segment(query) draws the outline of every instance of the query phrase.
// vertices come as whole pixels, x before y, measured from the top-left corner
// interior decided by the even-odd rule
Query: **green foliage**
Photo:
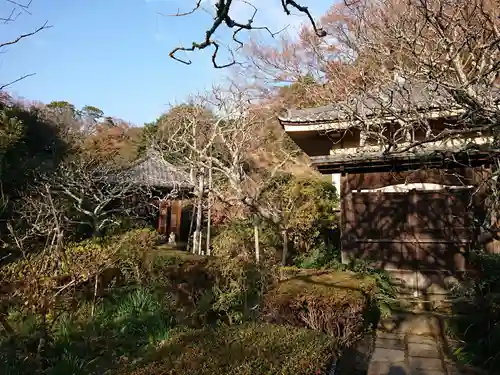
[[[3,227],[7,221],[16,217],[16,213],[14,207],[20,196],[24,192],[35,183],[34,174],[39,171],[51,171],[67,151],[68,146],[58,127],[43,118],[38,110],[24,108],[24,106],[0,102],[0,179],[1,183],[0,224],[0,232],[3,238],[8,231]]]
[[[290,237],[296,247],[307,251],[311,249],[311,244],[315,244],[319,241],[323,240],[323,236],[326,231],[336,229],[338,220],[337,214],[338,206],[338,196],[335,187],[329,182],[307,178],[296,178],[288,183],[283,193],[283,197],[286,202],[292,206],[288,215],[288,227],[292,228],[290,232]]]
[[[372,317],[375,321],[380,316],[385,317],[390,315],[391,311],[399,309],[400,307],[397,297],[397,292],[395,284],[392,278],[388,272],[382,269],[370,267],[367,262],[361,261],[354,261],[344,267],[345,269],[355,273],[359,276],[368,277],[372,279],[376,284],[376,292],[372,298],[373,308],[372,312],[376,315]]]
[[[48,108],[54,109],[62,111],[67,111],[75,116],[77,113],[76,107],[72,104],[66,101],[53,101],[48,104],[47,105]]]
[[[453,336],[458,339],[461,344],[455,353],[459,360],[481,367],[489,371],[495,372],[500,366],[500,322],[500,254],[487,254],[483,252],[472,252],[470,256],[470,263],[475,272],[466,276],[465,281],[454,288],[455,299],[452,308],[457,317],[450,322],[450,329]]]
[[[235,219],[227,223],[218,227],[212,242],[213,253],[218,256],[232,257],[242,257],[249,260],[255,258],[254,235],[254,226],[251,219]],[[276,227],[266,222],[259,223],[259,237],[260,249],[263,259],[271,259],[275,258],[278,251],[281,247],[281,243],[282,239]]]
[[[155,245],[156,233],[149,230],[134,230],[122,236],[99,242],[90,240],[71,244],[60,250],[46,250],[40,253],[29,254],[0,268],[0,281],[4,290],[0,308],[4,310],[14,306],[21,310],[28,309],[28,313],[39,314],[43,319],[56,320],[59,316],[61,311],[83,299],[91,298],[96,291],[99,297],[103,296],[108,288],[114,285],[136,284],[149,279],[148,255]]]
[[[123,365],[130,356],[139,356],[156,347],[169,337],[170,331],[175,323],[163,296],[143,287],[116,294],[98,304],[92,317],[90,303],[84,303],[75,311],[67,311],[51,328],[50,340],[41,359],[36,356],[38,326],[40,322],[37,316],[22,314],[10,314],[9,319],[11,326],[15,328],[15,334],[8,337],[0,336],[0,373],[4,375],[44,374],[49,375],[73,375],[102,374],[106,371]]]
[[[267,187],[262,194],[262,198],[280,212],[282,217],[282,229],[286,229],[290,241],[296,256],[309,253],[316,247],[329,242],[330,235],[338,226],[338,209],[339,205],[338,196],[335,188],[330,182],[308,177],[297,177],[287,174],[283,174],[275,177],[269,181]]]
[[[298,268],[307,269],[334,269],[339,268],[340,258],[340,251],[334,248],[323,243],[318,243],[310,252],[301,254],[298,255],[295,260],[295,264]]]
[[[5,152],[22,137],[23,133],[23,125],[21,121],[17,118],[15,113],[11,109],[6,107],[0,110],[0,160],[1,160]]]
[[[297,257],[295,264],[297,268],[306,270],[311,269],[338,271],[348,271],[356,273],[360,277],[368,277],[374,280],[376,284],[376,292],[372,298],[373,307],[372,312],[375,314],[372,319],[376,320],[379,316],[388,316],[392,310],[400,308],[397,298],[397,294],[396,287],[389,273],[385,270],[371,267],[366,261],[354,260],[347,264],[341,263],[341,255],[339,250],[322,245],[314,248],[310,253]]]
[[[81,109],[80,113],[86,118],[94,122],[103,117],[104,113],[102,110],[94,106],[86,105]]]
[[[303,263],[305,267],[327,266],[336,256],[332,235],[338,224],[338,197],[334,186],[328,182],[313,178],[297,177],[287,174],[282,174],[269,180],[261,196],[262,201],[271,206],[282,217],[280,226],[261,219],[259,223],[259,239],[261,255],[261,259],[271,263],[280,259],[279,254],[283,246],[283,230],[287,231],[291,253],[298,263]],[[245,219],[236,219],[218,228],[213,241],[213,248],[214,254],[232,257],[242,256],[249,260],[255,258],[254,234],[254,225],[252,217]]]
[[[242,259],[235,258],[219,260],[220,278],[217,283],[212,289],[213,299],[211,310],[218,316],[222,317],[223,321],[229,324],[239,323],[256,317],[258,312],[257,308],[264,293],[270,281],[270,274],[252,262],[249,262]]]
[[[323,332],[336,339],[340,347],[351,346],[359,339],[367,326],[370,322],[366,320],[371,309],[371,301],[376,291],[376,284],[373,279],[348,272],[331,272],[315,270],[310,271],[295,269],[296,274],[292,277],[287,277],[265,296],[263,307],[263,318],[268,322],[306,327]],[[295,270],[289,269],[285,271],[289,274]]]
[[[253,263],[240,258],[203,257],[180,251],[167,251],[155,258],[153,269],[154,281],[176,298],[179,319],[188,324],[220,323],[235,324],[253,318],[258,311],[256,308],[271,276],[269,272]]]
[[[295,374],[299,375],[326,374],[334,358],[335,342],[325,335],[305,329],[262,324],[248,324],[240,326],[211,328],[198,330],[180,331],[170,337],[162,348],[151,358],[147,358],[147,362],[138,366],[127,374],[132,375],[150,375],[171,373],[181,375],[195,374],[200,375],[226,374],[243,375],[266,374]]]

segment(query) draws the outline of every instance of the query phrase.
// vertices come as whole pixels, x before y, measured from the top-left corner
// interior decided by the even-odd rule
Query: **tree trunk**
[[[259,225],[257,220],[255,218],[254,223],[254,234],[255,250],[256,262],[259,263],[260,263],[260,252],[259,233]]]
[[[212,191],[212,162],[210,159],[208,178],[208,201],[207,220],[207,224],[206,245],[206,255],[211,255],[210,244],[211,246],[211,210],[213,202]]]
[[[194,231],[194,222],[196,210],[196,207],[193,203],[191,212],[190,223],[188,238],[188,250],[191,249],[194,253],[194,241],[193,243],[194,234],[193,229]]]
[[[202,209],[204,185],[204,172],[202,169],[202,173],[199,174],[198,179],[197,205],[196,214],[196,224],[193,239],[193,253],[201,255],[202,239],[202,235],[201,231],[202,225]]]
[[[282,233],[283,237],[283,241],[282,258],[282,266],[286,266],[287,259],[288,253],[288,234],[286,230],[285,229]]]

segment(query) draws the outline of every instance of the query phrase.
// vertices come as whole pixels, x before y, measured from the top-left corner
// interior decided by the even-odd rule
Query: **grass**
[[[299,375],[326,374],[329,366],[335,357],[335,342],[325,335],[310,330],[291,327],[252,323],[229,327],[206,328],[198,330],[180,331],[170,337],[159,351],[129,372],[130,375],[144,375],[169,374],[186,375],[195,374],[200,375],[227,374],[242,375],[265,374],[294,374]]]
[[[108,370],[122,366],[130,358],[140,356],[167,339],[174,323],[167,307],[161,299],[151,291],[141,288],[130,291],[116,294],[109,300],[99,305],[92,317],[88,303],[72,313],[66,313],[59,318],[52,328],[52,341],[48,343],[46,350],[41,358],[36,358],[36,349],[38,342],[38,322],[31,316],[23,317],[13,312],[9,317],[18,334],[11,337],[0,339],[0,371],[1,375],[45,374],[49,375],[86,374],[103,374]]]

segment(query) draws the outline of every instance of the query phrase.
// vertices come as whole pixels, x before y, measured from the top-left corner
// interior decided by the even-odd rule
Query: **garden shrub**
[[[271,178],[261,195],[262,199],[272,206],[281,216],[281,230],[285,229],[288,235],[290,255],[291,258],[307,257],[316,248],[321,247],[324,243],[329,250],[336,245],[332,235],[338,227],[338,212],[339,204],[338,195],[335,187],[331,182],[309,177],[300,177],[284,173]]]
[[[397,310],[401,308],[400,302],[397,297],[397,288],[390,274],[385,269],[371,267],[369,263],[370,262],[357,260],[352,262],[345,266],[344,270],[347,270],[356,273],[357,275],[371,278],[376,283],[376,292],[372,298],[372,313],[376,314],[371,318],[375,320],[380,318],[389,316],[393,310]]]
[[[153,267],[153,277],[159,285],[175,296],[180,315],[185,317],[185,322],[190,320],[197,324],[221,320],[229,324],[238,323],[250,318],[257,313],[256,307],[268,281],[269,273],[254,263],[241,258],[211,257],[195,255],[181,251],[164,251],[161,255],[157,256]]]
[[[332,246],[328,246],[323,242],[321,242],[316,245],[308,252],[300,254],[296,257],[295,262],[296,267],[306,269],[337,269],[341,267],[341,263],[340,258],[341,258],[340,251]]]
[[[265,296],[263,303],[263,319],[267,322],[306,327],[323,332],[336,339],[341,347],[350,346],[360,338],[369,321],[367,318],[372,306],[372,299],[376,291],[376,284],[371,278],[358,275],[348,272],[311,271],[301,270],[293,277],[287,277]]]
[[[279,374],[309,375],[314,374],[327,374],[327,370],[334,360],[336,346],[334,340],[326,335],[303,328],[250,323],[231,327],[224,326],[213,329],[207,328],[198,330],[182,331],[172,335],[165,343],[163,347],[143,364],[128,372],[129,375],[157,375],[164,374],[187,375],[195,374],[199,375],[228,374],[236,375]]]
[[[5,375],[30,375],[34,374],[55,375],[75,375],[102,374],[111,369],[118,367],[130,357],[140,356],[157,347],[167,338],[175,322],[170,312],[168,301],[160,295],[145,287],[138,287],[131,290],[124,290],[114,293],[97,305],[93,315],[91,303],[82,303],[77,310],[65,312],[51,327],[51,340],[48,342],[42,358],[37,358],[39,316],[25,315],[18,311],[11,311],[8,318],[11,326],[15,328],[15,333],[9,336],[0,335],[0,374]]]
[[[0,319],[5,311],[14,306],[38,315],[48,324],[52,324],[64,311],[73,309],[82,301],[103,296],[111,291],[114,286],[121,286],[125,284],[136,284],[145,278],[148,273],[146,264],[148,254],[152,251],[155,236],[154,232],[142,229],[129,232],[121,236],[105,240],[87,240],[77,243],[71,243],[61,250],[47,249],[38,253],[29,253],[24,257],[0,267],[0,288],[1,292],[0,307]]]
[[[238,257],[242,257],[248,260],[255,259],[254,228],[252,221],[249,219],[234,219],[226,224],[219,226],[212,242],[213,255],[231,258]],[[261,222],[259,226],[259,238],[261,257],[264,261],[275,261],[279,260],[278,256],[282,246],[282,239],[278,229],[274,226],[266,222]]]
[[[219,278],[218,271],[213,258],[191,254],[187,252],[175,250],[168,250],[160,253],[154,258],[151,275],[153,282],[157,287],[174,296],[177,313],[180,319],[186,322],[192,320],[197,320],[197,309],[202,300],[211,300],[211,291],[217,280]]]
[[[462,344],[455,353],[460,361],[479,366],[491,371],[496,370],[500,367],[500,318],[500,254],[488,254],[481,252],[472,252],[469,257],[470,263],[475,272],[466,276],[464,282],[456,286],[453,291],[455,297],[452,308],[457,317],[450,321],[451,334]]]

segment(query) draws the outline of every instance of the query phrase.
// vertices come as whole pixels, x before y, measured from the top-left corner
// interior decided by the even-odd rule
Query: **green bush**
[[[251,219],[235,219],[224,225],[219,226],[212,242],[212,247],[214,255],[232,258],[237,257],[242,257],[248,260],[255,260],[254,229],[253,223]],[[259,238],[261,257],[266,262],[279,260],[278,254],[282,246],[282,239],[278,229],[274,226],[266,222],[261,222],[259,226]]]
[[[167,339],[175,322],[166,299],[147,288],[137,288],[114,294],[97,305],[92,316],[92,306],[88,303],[82,303],[78,309],[66,312],[51,326],[50,339],[41,357],[37,357],[38,338],[38,327],[41,323],[38,316],[22,314],[11,310],[8,317],[10,325],[15,328],[15,333],[9,336],[0,336],[0,374],[5,375],[22,375],[27,374],[62,375],[73,374],[77,375],[102,374],[111,369],[119,367],[131,357],[143,355],[149,350],[154,349]]]
[[[335,342],[329,336],[306,329],[262,324],[246,324],[240,326],[209,328],[194,331],[180,332],[171,336],[165,343],[164,347],[144,363],[126,374],[133,375],[156,375],[165,374],[188,375],[195,374],[199,375],[228,374],[236,375],[277,374],[293,374],[297,375],[326,374],[328,369],[335,357]]]
[[[149,276],[148,258],[154,246],[155,233],[147,230],[135,230],[118,237],[104,240],[87,240],[82,242],[69,244],[62,250],[45,250],[36,254],[32,253],[20,259],[0,267],[0,286],[2,290],[2,297],[0,301],[0,313],[14,307],[27,313],[37,314],[47,325],[53,324],[64,311],[71,310],[81,301],[90,300],[96,301],[96,297],[101,297],[113,290],[113,287],[140,283]],[[11,330],[4,323],[4,329]]]
[[[279,225],[263,219],[259,222],[259,237],[261,256],[262,260],[275,263],[280,261],[283,248],[283,232],[287,232],[288,240],[288,258],[293,259],[298,263],[307,263],[307,267],[326,266],[339,254],[335,250],[336,243],[334,235],[338,225],[338,196],[334,186],[329,182],[313,178],[298,177],[288,174],[281,174],[270,179],[260,197],[261,204],[269,205],[279,219]],[[253,218],[246,219],[236,219],[218,228],[216,235],[213,240],[213,254],[233,257],[242,256],[248,259],[255,259]],[[315,257],[323,259],[310,260]]]
[[[328,181],[324,181],[318,178],[304,177],[299,177],[288,174],[281,174],[271,179],[268,183],[268,187],[262,192],[262,199],[276,210],[281,213],[281,230],[286,229],[289,238],[290,254],[291,258],[306,256],[319,246],[326,243],[328,247],[334,246],[331,236],[338,226],[338,211],[339,205],[338,196],[335,186]]]
[[[309,252],[300,254],[296,257],[295,261],[295,265],[299,268],[308,269],[336,269],[340,267],[340,251],[332,246],[328,246],[324,243],[319,243],[310,250]]]
[[[198,325],[209,322],[220,321],[230,324],[238,323],[251,318],[258,312],[256,308],[270,276],[268,272],[254,263],[241,258],[209,257],[195,255],[181,251],[165,251],[155,258],[153,269],[153,277],[158,285],[174,295],[179,309],[178,314],[184,317],[184,322],[191,321]]]
[[[290,275],[292,270],[287,268],[288,276],[284,275],[284,280],[279,283],[277,287],[266,294],[263,304],[263,319],[267,322],[306,327],[323,332],[336,339],[341,347],[350,346],[359,339],[369,323],[368,317],[372,306],[372,300],[376,290],[376,284],[370,277],[364,277],[348,272],[338,272],[311,270],[297,270],[294,276]]]
[[[500,367],[500,276],[500,254],[486,254],[482,252],[472,252],[470,256],[470,263],[475,272],[466,276],[464,282],[456,286],[453,291],[455,297],[452,308],[457,317],[450,322],[451,333],[462,344],[455,353],[461,361],[482,367],[487,370],[494,372]]]

